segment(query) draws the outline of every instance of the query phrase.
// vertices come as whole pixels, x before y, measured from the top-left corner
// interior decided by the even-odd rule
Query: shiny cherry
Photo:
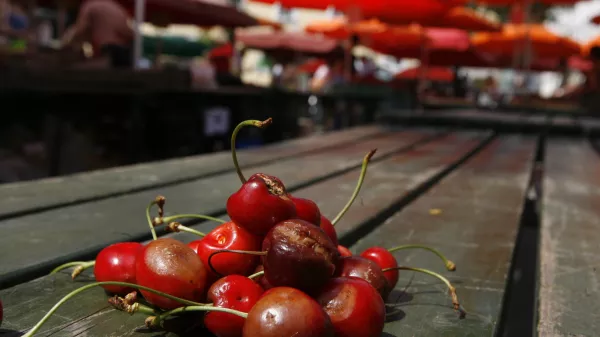
[[[331,221],[322,215],[321,216],[320,226],[333,242],[336,245],[338,245],[338,240],[337,233]]]
[[[278,287],[265,292],[261,298],[249,312],[243,330],[243,337],[280,337],[284,336],[305,337],[334,337],[334,329],[328,316],[317,302],[309,296],[298,289],[287,287]]]
[[[321,214],[319,209],[316,203],[311,200],[303,198],[300,198],[289,195],[291,200],[293,201],[296,209],[296,218],[307,221],[319,227],[321,220]]]
[[[386,299],[391,289],[385,276],[381,268],[373,261],[359,256],[352,256],[348,257],[340,258],[336,271],[336,276],[341,277],[358,277],[370,283],[380,294],[383,299]]]
[[[240,275],[230,275],[222,278],[215,282],[208,291],[208,300],[214,304],[212,306],[232,309],[248,313],[256,303],[264,292],[261,286],[260,286],[250,279]],[[235,315],[221,312],[210,312],[205,315],[204,321],[206,328],[218,337],[235,337],[242,336],[243,327],[245,323],[245,319]]]
[[[393,268],[399,267],[397,261],[393,255],[387,249],[380,247],[371,247],[366,250],[360,254],[360,256],[373,261],[382,269]],[[395,288],[399,278],[399,269],[395,269],[384,272],[386,278],[391,289]]]
[[[150,242],[138,253],[136,264],[136,274],[137,284],[147,287],[181,298],[198,302],[202,301],[206,287],[206,270],[198,255],[189,247],[183,243],[171,238],[162,238]],[[171,309],[183,306],[181,303],[141,290],[142,295],[150,303],[164,309]]]
[[[351,256],[353,255],[351,251],[347,248],[343,246],[339,245],[338,244],[338,248],[337,246],[339,252],[342,257],[346,257]]]
[[[376,289],[363,279],[352,277],[341,277],[331,279],[320,291],[315,297],[330,318],[334,328],[336,337],[367,337],[380,336],[383,331],[386,314],[384,301]]]
[[[294,218],[296,215],[295,203],[290,199],[282,182],[276,177],[260,173],[252,175],[239,189],[228,198],[226,205],[227,212],[232,221],[252,233],[263,237],[270,229],[278,223],[285,220]]]
[[[136,258],[138,254],[143,248],[142,244],[135,242],[123,242],[108,246],[101,250],[97,256],[94,268],[94,273],[96,281],[101,282],[110,281],[114,281],[130,283],[136,284]],[[111,293],[124,295],[136,290],[128,287],[103,285],[102,288]]]
[[[261,238],[257,237],[241,227],[232,222],[227,222],[218,226],[201,239],[192,242],[188,245],[195,250],[205,266],[208,267],[208,258],[213,252],[224,249],[254,251],[261,249]],[[260,258],[256,256],[232,253],[223,253],[212,257],[211,262],[213,267],[219,274],[224,276],[233,274],[244,275],[249,275],[255,268],[259,262]],[[209,281],[215,281],[220,277],[209,268],[206,267]]]
[[[287,286],[296,288],[306,292],[323,285],[332,277],[339,258],[337,248],[325,233],[319,227],[300,219],[285,220],[278,224],[268,233],[263,241],[262,250],[266,253],[263,257],[264,274],[268,282],[275,287]]]

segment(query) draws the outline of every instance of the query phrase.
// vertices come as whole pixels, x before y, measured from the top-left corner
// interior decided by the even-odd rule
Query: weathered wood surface
[[[437,247],[458,265],[454,273],[446,271],[441,261],[431,253],[422,250],[404,251],[395,253],[401,265],[428,268],[438,271],[449,278],[455,285],[461,303],[468,313],[466,319],[460,320],[452,309],[447,290],[442,283],[426,275],[403,271],[396,290],[406,289],[406,293],[397,299],[391,298],[389,302],[398,301],[397,307],[400,311],[395,320],[386,324],[385,331],[392,336],[453,336],[468,337],[493,336],[500,312],[523,202],[535,153],[535,138],[516,136],[502,136],[419,198],[390,218],[382,225],[351,248],[356,254],[373,245],[390,248],[400,244],[419,243]]]
[[[236,191],[240,185],[236,173],[226,173],[208,178],[130,194],[115,198],[111,198],[91,203],[86,203],[0,221],[0,227],[10,235],[0,236],[0,288],[38,276],[65,262],[92,257],[105,246],[111,243],[129,240],[139,241],[150,238],[145,219],[145,205],[161,193],[168,198],[166,214],[181,213],[224,214],[226,201],[230,194]],[[436,131],[421,130],[393,133],[387,136],[303,157],[296,160],[282,161],[247,169],[246,176],[258,172],[275,174],[286,182],[288,189],[293,190],[346,172],[359,167],[365,153],[374,148],[378,148],[378,158],[384,158],[389,155],[407,150],[416,144],[424,143],[441,135]]]
[[[598,317],[600,310],[600,287],[598,244],[600,240],[600,158],[588,143],[582,140],[550,139],[547,145],[543,189],[540,249],[539,314],[538,335],[542,337],[575,336],[598,336],[600,328]]]
[[[360,199],[346,215],[338,228],[343,242],[352,229],[361,227],[382,210],[391,206],[409,192],[437,175],[447,167],[459,161],[487,139],[488,133],[470,133],[452,134],[422,145],[413,150],[391,156],[379,162],[374,162],[370,167]],[[40,336],[70,336],[82,334],[89,336],[144,336],[134,332],[143,325],[143,316],[139,315],[129,316],[106,307],[106,297],[101,290],[91,290],[74,301],[68,303],[58,316],[49,321]],[[52,304],[69,291],[89,281],[89,273],[77,282],[72,282],[68,276],[68,271],[57,275],[48,276],[29,283],[19,285],[0,292],[6,307],[5,328],[12,330],[22,330],[30,326],[45,313]],[[312,198],[317,201],[324,214],[332,217],[344,205],[355,184],[359,168],[324,182],[298,190],[295,195]],[[181,241],[188,242],[198,238],[188,234],[179,233],[172,235]],[[215,223],[202,223],[194,228],[207,231],[214,227]],[[34,302],[42,288],[49,290],[47,295],[36,304]]]
[[[229,151],[217,153],[121,167],[33,181],[7,184],[0,186],[0,219],[24,213],[86,201],[129,193],[149,188],[154,188],[180,182],[184,182],[234,170]],[[348,146],[358,141],[382,136],[387,133],[384,128],[377,126],[368,126],[320,135],[311,136],[254,149],[240,150],[237,158],[245,168],[276,161],[289,160],[303,156],[333,149],[342,146]]]

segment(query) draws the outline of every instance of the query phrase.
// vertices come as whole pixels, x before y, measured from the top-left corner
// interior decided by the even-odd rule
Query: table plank
[[[361,194],[361,202],[357,202],[338,227],[342,240],[350,233],[350,229],[359,227],[369,221],[368,217],[393,204],[396,198],[402,198],[408,191],[413,190],[477,147],[490,133],[475,132],[450,135],[423,145],[414,150],[394,155],[379,162],[374,162],[371,166]],[[68,336],[83,330],[90,336],[127,336],[136,335],[132,331],[141,325],[143,318],[138,315],[131,317],[120,312],[104,310],[106,298],[101,291],[93,291],[78,300],[76,305],[60,312],[60,316],[48,322],[45,328],[47,332],[39,335]],[[21,285],[0,292],[6,307],[5,327],[12,329],[23,329],[42,316],[47,309],[63,295],[83,283],[75,285],[68,279],[67,272],[49,276]],[[359,169],[352,171],[324,182],[298,190],[295,195],[312,198],[317,201],[326,215],[333,216],[344,204],[349,193],[353,189]],[[26,306],[18,303],[29,303],[35,299],[33,293],[40,293],[36,289],[44,288],[43,284],[53,288],[47,298],[40,299],[36,306]],[[187,243],[198,238],[189,234],[177,233],[172,236]],[[194,227],[201,230],[207,231],[214,227],[215,223],[204,223]],[[394,192],[383,194],[389,197],[384,199],[377,197],[382,193],[369,192],[383,190]],[[74,324],[64,325],[70,320],[76,320]]]
[[[565,336],[596,336],[600,327],[598,316],[600,309],[599,278],[598,269],[600,262],[597,249],[600,238],[600,177],[598,173],[600,162],[598,155],[585,140],[550,139],[547,145],[544,172],[543,188],[540,254],[539,311],[538,335],[546,337]]]
[[[455,285],[462,304],[468,312],[466,320],[459,320],[456,313],[452,310],[446,289],[440,282],[425,275],[402,272],[396,291],[406,288],[407,293],[398,300],[399,314],[396,319],[386,324],[385,331],[394,336],[456,336],[465,337],[493,336],[500,312],[513,249],[515,243],[522,206],[535,153],[536,144],[535,138],[515,135],[500,137],[462,166],[407,207],[401,210],[351,248],[353,252],[358,253],[371,246],[382,246],[388,248],[407,243],[421,243],[438,248],[457,264],[457,272],[446,272],[440,260],[428,252],[416,250],[395,253],[400,264],[437,270],[446,275]],[[429,213],[433,209],[439,210],[439,214]]]
[[[160,194],[168,197],[167,214],[180,213],[201,213],[215,215],[225,213],[226,199],[241,186],[235,172],[189,182],[125,195],[120,197],[76,205],[1,221],[0,228],[13,234],[9,236],[0,236],[0,288],[42,275],[57,265],[73,260],[92,257],[105,246],[111,243],[128,240],[139,241],[150,238],[144,214],[145,204]],[[281,161],[248,169],[246,175],[258,172],[275,174],[281,178],[289,189],[293,190],[344,173],[360,166],[363,155],[373,148],[378,148],[378,158],[407,150],[418,144],[432,140],[440,135],[437,131],[425,130],[416,130],[395,133],[382,137],[288,161]]]
[[[111,197],[157,187],[194,180],[225,172],[234,171],[230,153],[226,151],[217,153],[114,168],[28,182],[20,182],[0,185],[0,219],[77,203]],[[240,150],[238,156],[240,163],[246,168],[281,160],[288,160],[303,156],[333,149],[342,146],[347,146],[361,140],[383,136],[387,133],[384,128],[377,126],[367,126],[319,135],[311,136],[269,145],[259,148]]]

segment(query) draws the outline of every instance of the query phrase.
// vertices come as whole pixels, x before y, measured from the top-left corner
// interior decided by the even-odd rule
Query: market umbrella
[[[423,70],[421,66],[407,69],[395,75],[395,80],[418,80],[419,78],[424,79],[431,81],[438,82],[452,82],[454,78],[454,73],[451,69],[444,67],[428,67]]]

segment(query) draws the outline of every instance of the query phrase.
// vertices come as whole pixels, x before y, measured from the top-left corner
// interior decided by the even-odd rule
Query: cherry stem
[[[154,227],[155,226],[153,221],[150,215],[150,211],[152,207],[152,206],[157,205],[158,207],[159,218],[163,218],[163,214],[164,210],[163,209],[165,201],[165,198],[162,196],[158,196],[150,203],[149,203],[146,209],[146,213],[147,221],[149,225],[153,240],[157,240],[157,236]]]
[[[53,269],[49,274],[54,274],[64,269],[89,263],[88,261],[72,261],[74,262],[69,262],[59,266]]]
[[[146,287],[130,283],[109,281],[105,282],[98,282],[89,284],[76,289],[58,301],[42,319],[30,330],[21,337],[32,337],[40,328],[57,310],[60,306],[76,295],[84,291],[92,288],[98,286],[108,285],[129,287],[140,290],[144,290],[152,293],[172,300],[183,304],[197,306],[203,306],[202,303],[195,302],[180,298]]]
[[[162,218],[155,218],[153,224],[155,227],[164,223],[169,223],[183,218],[187,218],[200,219],[212,221],[217,222],[222,224],[228,222],[226,221],[218,218],[205,215],[197,214],[177,214],[179,215],[175,215]]]
[[[357,197],[363,184],[367,172],[367,168],[370,160],[375,153],[377,149],[372,149],[363,159],[360,175],[357,184],[351,197],[345,206],[331,222],[335,226],[336,224],[350,208]]]
[[[272,118],[269,118],[264,121],[254,120],[247,120],[242,122],[238,124],[232,133],[231,140],[231,150],[233,162],[238,176],[243,185],[247,181],[242,172],[238,162],[236,150],[236,142],[237,136],[240,130],[246,126],[254,126],[260,128],[270,125],[272,122]]]
[[[451,271],[455,271],[456,267],[455,263],[445,257],[441,252],[434,248],[425,245],[415,244],[408,244],[406,245],[402,245],[388,249],[390,253],[401,250],[406,249],[412,249],[417,248],[427,250],[433,253],[439,257],[444,263],[446,267],[447,270]]]
[[[147,326],[152,327],[158,327],[162,325],[162,323],[167,317],[183,313],[190,311],[218,311],[230,313],[239,316],[243,318],[247,318],[247,313],[227,308],[216,307],[211,303],[201,306],[187,306],[173,309],[157,315],[146,321]],[[220,309],[222,309],[228,310],[226,311]]]
[[[466,312],[461,308],[456,291],[455,287],[452,285],[448,279],[437,273],[427,269],[412,267],[402,266],[397,267],[383,269],[383,272],[394,270],[407,270],[417,272],[424,273],[437,278],[446,284],[447,288],[448,287],[454,309],[458,312],[461,319],[466,317]]]
[[[81,264],[74,269],[71,275],[71,276],[73,280],[85,270],[96,265],[96,260]]]
[[[194,234],[201,237],[205,237],[206,235],[205,233],[198,231],[189,227],[185,226],[180,223],[176,222],[171,222],[167,227],[168,230],[172,232],[185,232],[189,233]]]
[[[253,274],[247,277],[250,279],[253,279],[261,276],[264,275],[264,271],[260,271],[258,272]]]
[[[267,254],[267,252],[263,251],[252,251],[236,250],[222,249],[224,250],[219,250],[214,252],[210,254],[207,261],[211,271],[220,277],[224,276],[217,272],[211,262],[212,259],[215,255],[223,253],[234,253],[250,255],[263,256]]]

